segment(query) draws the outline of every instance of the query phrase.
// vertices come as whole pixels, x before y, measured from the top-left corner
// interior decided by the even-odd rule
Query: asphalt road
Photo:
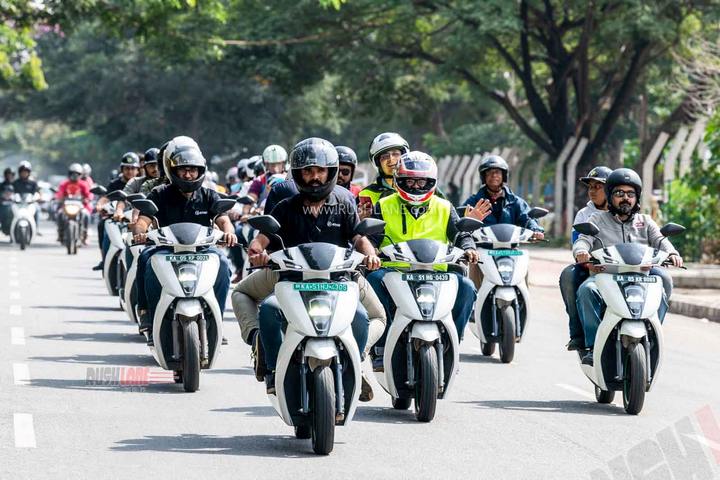
[[[433,423],[418,424],[412,412],[392,410],[389,397],[376,385],[375,400],[359,407],[353,425],[337,429],[335,451],[328,457],[313,456],[309,441],[297,440],[272,409],[261,384],[252,377],[248,352],[230,309],[226,310],[225,331],[228,341],[214,370],[202,372],[200,390],[190,395],[164,377],[135,328],[118,308],[117,298],[108,296],[99,272],[90,271],[100,255],[96,246],[82,248],[77,256],[68,256],[54,240],[52,225],[44,223],[44,236],[24,252],[0,239],[0,479],[55,478],[308,478],[680,478],[713,478],[720,475],[720,325],[671,314],[665,324],[666,355],[662,370],[640,416],[625,415],[620,394],[613,405],[596,404],[592,387],[579,370],[576,354],[565,352],[566,322],[556,282],[562,264],[538,260],[531,262],[532,317],[526,339],[516,349],[516,360],[508,366],[480,355],[478,342],[468,330],[462,347],[460,375],[449,398],[440,402]],[[129,374],[149,371],[151,383],[142,387],[92,382],[93,375]]]

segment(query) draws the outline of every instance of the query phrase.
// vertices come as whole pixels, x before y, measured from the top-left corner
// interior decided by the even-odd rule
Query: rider
[[[642,190],[642,181],[636,172],[627,168],[620,168],[613,171],[608,177],[604,186],[605,194],[608,199],[608,210],[594,213],[589,220],[599,228],[596,238],[602,241],[605,247],[611,247],[617,244],[629,242],[654,246],[670,254],[669,259],[675,267],[683,266],[683,259],[667,238],[658,245],[663,236],[657,225],[650,216],[639,213]],[[585,336],[585,345],[589,350],[582,360],[582,364],[593,365],[592,353],[595,337],[605,305],[596,285],[593,274],[579,287],[577,294],[577,305]],[[573,246],[573,255],[578,263],[587,263],[590,259],[590,253],[594,248],[595,238],[581,234]],[[668,303],[672,289],[672,278],[663,268],[652,268],[650,274],[660,276],[663,282],[664,294],[658,314],[661,323],[668,309]],[[590,266],[593,273],[602,272],[602,267]]]
[[[123,190],[126,184],[131,180],[136,177],[140,167],[140,160],[137,154],[133,152],[128,152],[123,155],[119,166],[120,172],[119,176],[110,181],[106,189],[108,193],[118,190]],[[104,264],[104,258],[110,246],[110,240],[105,236],[104,227],[108,214],[102,209],[109,201],[107,197],[103,196],[98,201],[95,208],[102,218],[98,223],[98,236],[101,252],[101,259],[98,265],[92,268],[96,271],[103,270]]]
[[[285,165],[288,158],[288,154],[282,146],[276,145],[270,145],[263,150],[262,158],[262,162],[265,168],[265,173],[261,175],[253,181],[248,191],[248,196],[259,205],[263,203],[269,192],[268,184],[268,180],[272,175],[285,173]]]
[[[143,155],[144,162],[142,169],[146,175],[133,177],[125,185],[123,190],[127,195],[140,193],[145,182],[155,179],[159,177],[158,158],[159,149],[154,147],[147,150]],[[125,201],[118,201],[116,205],[113,217],[113,221],[119,221],[123,218],[126,205]]]
[[[589,274],[588,270],[581,265],[572,264],[565,268],[560,275],[559,284],[569,321],[570,342],[566,345],[569,351],[583,349],[585,344],[584,335],[576,304],[576,293],[578,288],[587,278]],[[585,223],[595,213],[607,210],[607,201],[604,190],[605,183],[612,170],[605,166],[596,166],[585,176],[578,180],[588,187],[588,196],[589,200],[586,206],[577,212],[573,224]],[[579,232],[572,230],[572,243],[576,241],[579,236]]]
[[[147,196],[155,187],[170,183],[165,173],[163,158],[165,150],[169,142],[164,143],[158,151],[156,156],[158,160],[157,163],[158,176],[154,178],[149,178],[144,181],[139,192]]]
[[[181,136],[172,139],[163,151],[164,168],[171,184],[157,187],[151,191],[147,198],[155,203],[158,209],[155,217],[159,228],[182,222],[187,222],[210,226],[214,221],[210,213],[212,205],[221,197],[213,190],[202,187],[207,167],[207,163],[197,143],[189,137]],[[163,247],[155,246],[144,249],[139,258],[137,270],[138,310],[141,319],[140,330],[148,333],[148,345],[153,346],[152,330],[156,304],[160,298],[162,287],[153,269],[146,266],[153,254],[163,252]],[[219,270],[214,285],[214,293],[222,311],[225,305],[229,286],[230,271],[226,257],[219,249],[213,247],[207,251],[218,255],[220,262]],[[224,232],[223,241],[231,248],[237,241],[232,224],[226,214],[221,214],[215,220],[215,225]],[[132,228],[135,243],[145,243],[146,233],[153,221],[141,214]]]
[[[400,156],[410,151],[409,143],[398,134],[393,132],[386,132],[380,134],[373,139],[369,148],[369,159],[374,165],[378,173],[376,180],[358,193],[359,214],[362,219],[372,214],[374,205],[382,198],[395,193],[393,186],[393,173]]]
[[[34,195],[38,193],[39,189],[36,181],[30,178],[32,170],[32,164],[26,160],[25,161],[21,161],[18,167],[18,178],[13,183],[14,193],[21,194],[30,194]],[[39,223],[39,219],[40,209],[36,207],[34,217],[37,226]],[[38,236],[43,236],[38,228],[37,232]]]
[[[352,182],[357,165],[357,155],[351,148],[344,146],[337,146],[336,150],[338,154],[340,167],[338,173],[338,180],[337,184],[347,189],[356,197],[357,197],[361,190],[357,185],[352,184]]]
[[[85,162],[82,166],[83,170],[83,174],[80,178],[87,183],[91,189],[94,185],[94,181],[91,176],[92,172],[92,168],[90,164]]]
[[[308,138],[295,145],[290,155],[291,173],[299,193],[278,203],[271,212],[281,225],[278,235],[283,239],[286,249],[302,244],[323,241],[346,248],[354,244],[358,252],[366,255],[365,264],[369,270],[378,269],[380,262],[368,238],[353,234],[359,221],[354,200],[342,187],[336,188],[337,171],[339,164],[336,150],[330,142],[317,138]],[[262,269],[248,276],[237,285],[232,295],[233,309],[240,325],[243,337],[247,343],[253,345],[253,355],[257,362],[256,376],[260,382],[264,375],[268,393],[275,393],[274,371],[281,342],[282,317],[273,294],[274,287],[278,280],[278,272]],[[361,302],[352,325],[353,333],[363,356],[382,334],[385,322],[384,312],[379,301],[363,277],[357,277]],[[265,265],[269,261],[265,249],[271,246],[270,238],[260,233],[251,243],[248,252],[252,265]],[[370,385],[363,375],[360,401],[368,401],[373,398]],[[257,304],[263,301],[258,314]]]
[[[508,163],[501,157],[497,155],[491,155],[484,158],[479,165],[478,169],[482,184],[478,192],[467,199],[463,205],[467,207],[464,215],[483,221],[485,225],[510,224],[527,228],[534,231],[533,240],[544,240],[544,231],[535,220],[528,216],[530,208],[526,201],[512,192],[507,184],[509,173]],[[476,266],[470,266],[469,275],[476,287],[480,288],[483,276],[481,270]]]
[[[0,204],[0,225],[4,234],[9,235],[10,233],[10,228],[12,220],[12,208],[11,204],[14,191],[13,183],[15,174],[12,168],[6,167],[3,173],[3,181],[0,185],[0,191],[2,204]]]
[[[92,197],[88,184],[81,179],[83,172],[82,166],[78,163],[73,163],[68,168],[68,179],[62,182],[58,187],[56,194],[56,198],[60,207],[60,213],[57,215],[58,241],[62,243],[63,239],[64,227],[62,211],[62,201],[66,198],[71,197],[81,197],[85,208],[81,212],[83,228],[82,243],[87,244],[87,234],[89,218],[88,210],[90,201]]]
[[[438,172],[436,163],[432,157],[422,152],[412,151],[401,156],[394,171],[393,185],[398,193],[379,199],[374,217],[386,221],[385,235],[372,238],[373,242],[381,248],[391,244],[416,239],[426,239],[455,244],[464,250],[467,260],[471,263],[477,263],[478,257],[472,237],[467,234],[459,234],[455,224],[459,219],[454,207],[450,202],[435,195]],[[458,290],[452,311],[452,315],[457,329],[458,338],[462,339],[465,326],[469,320],[475,300],[476,291],[471,281],[463,275],[453,273],[458,279]],[[367,279],[384,305],[389,325],[392,321],[391,306],[392,299],[383,283],[383,279],[388,270],[383,268],[368,275]],[[382,356],[381,352],[385,339],[378,341],[373,366],[375,371],[382,371]]]

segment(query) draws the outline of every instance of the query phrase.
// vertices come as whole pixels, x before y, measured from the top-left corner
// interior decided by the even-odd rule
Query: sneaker
[[[566,346],[568,351],[571,351],[584,350],[585,348],[584,338],[571,338],[567,345]]]
[[[384,361],[382,356],[377,356],[372,359],[372,364],[374,373],[375,372],[384,372]]]
[[[96,265],[97,266],[92,267],[92,270],[95,271],[102,271],[104,268],[104,264],[101,260],[101,262]]]
[[[270,372],[265,375],[266,393],[269,395],[275,395],[276,393],[275,382],[275,372]]]
[[[252,363],[254,368],[257,381],[262,382],[266,378],[267,370],[265,362],[264,351],[260,337],[259,332],[255,331],[252,343],[251,355]]]
[[[154,342],[153,335],[151,334],[147,336],[147,340],[146,345],[149,347],[154,347]]]
[[[149,313],[145,310],[141,310],[143,311],[138,312],[140,317],[139,328],[140,333],[146,333],[152,329],[152,323],[150,322]]]
[[[594,350],[589,350],[583,357],[581,361],[582,365],[594,366],[593,351]]]
[[[223,335],[221,342],[222,345],[228,345],[229,342],[228,341],[226,337],[224,336]]]
[[[361,378],[362,382],[361,387],[361,392],[359,398],[359,402],[368,402],[373,399],[374,395],[372,388],[366,377],[365,373],[362,371]]]

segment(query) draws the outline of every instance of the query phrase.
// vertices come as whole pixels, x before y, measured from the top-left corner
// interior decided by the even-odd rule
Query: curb
[[[712,322],[720,323],[720,308],[711,306],[694,303],[683,299],[676,299],[670,298],[669,312],[696,318],[706,319]]]

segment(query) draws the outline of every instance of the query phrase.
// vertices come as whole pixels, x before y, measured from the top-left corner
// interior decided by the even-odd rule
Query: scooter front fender
[[[412,327],[411,338],[420,340],[424,342],[431,343],[437,340],[440,336],[440,332],[436,323],[432,322],[415,322]]]
[[[621,337],[626,336],[639,340],[643,338],[647,335],[647,330],[643,321],[636,320],[636,321],[626,320],[622,322],[620,329],[620,333]]]

